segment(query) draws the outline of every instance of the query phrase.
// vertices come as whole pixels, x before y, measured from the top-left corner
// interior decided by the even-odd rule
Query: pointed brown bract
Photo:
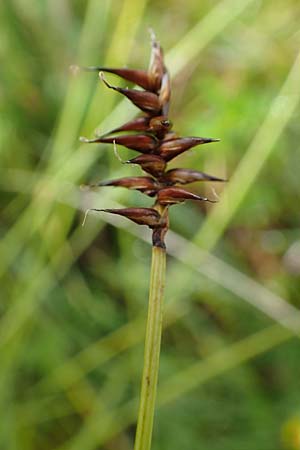
[[[161,106],[158,95],[152,92],[146,91],[142,91],[134,89],[122,88],[111,85],[104,79],[103,74],[99,73],[100,77],[107,87],[116,91],[122,94],[128,98],[132,103],[143,111],[149,113],[157,115],[161,114]]]
[[[92,209],[95,211],[101,211],[123,216],[136,223],[142,225],[146,225],[152,228],[156,228],[162,226],[162,219],[160,214],[155,209],[151,208],[122,208],[120,209]]]
[[[200,137],[187,137],[183,138],[172,139],[167,141],[162,142],[162,144],[158,148],[157,152],[161,157],[167,161],[169,161],[180,154],[195,146],[208,143],[219,141],[219,139],[208,138]]]
[[[150,131],[150,122],[151,118],[149,117],[139,117],[125,123],[125,124],[108,132],[100,137],[104,137],[113,133],[125,131]]]
[[[93,66],[91,67],[83,67],[83,69],[87,71],[91,71],[104,72],[114,74],[126,80],[136,84],[146,90],[152,90],[152,86],[153,84],[151,80],[147,71],[134,69],[123,68],[119,69],[115,68],[107,68],[99,66]]]
[[[100,137],[92,139],[81,138],[81,141],[87,143],[110,143],[114,144],[122,145],[130,149],[138,151],[142,153],[146,153],[154,151],[158,147],[158,141],[154,136],[139,134],[136,135],[127,135],[108,137]]]
[[[186,169],[176,168],[167,171],[164,175],[164,179],[168,181],[173,184],[179,183],[180,184],[186,184],[198,181],[208,181],[225,182],[226,180],[195,170],[191,169]]]
[[[118,179],[110,180],[98,183],[97,186],[111,186],[124,187],[130,189],[138,190],[150,196],[155,195],[158,187],[156,180],[150,177],[145,177],[139,176],[141,177],[126,177]]]
[[[139,156],[128,161],[128,163],[140,165],[143,170],[148,173],[156,177],[160,177],[163,175],[166,165],[166,161],[159,156],[158,155],[144,154]]]
[[[172,127],[172,123],[167,116],[156,116],[152,117],[146,116],[148,117],[139,117],[134,119],[127,122],[123,125],[108,132],[101,136],[102,137],[109,135],[113,133],[125,131],[143,131],[155,134],[156,138],[162,139],[169,131]]]
[[[184,189],[176,187],[169,187],[162,189],[158,192],[157,196],[158,202],[162,205],[170,205],[174,204],[181,203],[187,200],[207,201],[213,203],[215,203],[216,202],[208,199],[209,198],[199,196],[188,191]]]

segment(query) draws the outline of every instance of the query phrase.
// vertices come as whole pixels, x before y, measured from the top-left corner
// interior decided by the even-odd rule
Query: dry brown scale
[[[167,163],[190,148],[202,144],[219,141],[218,139],[199,137],[179,137],[172,129],[172,123],[169,119],[168,115],[171,92],[169,74],[164,64],[163,52],[160,45],[153,35],[151,57],[148,71],[125,68],[121,69],[98,67],[88,67],[84,70],[98,71],[100,77],[107,87],[116,91],[125,96],[144,113],[144,114],[105,134],[94,139],[81,138],[81,142],[94,143],[109,143],[122,145],[142,154],[125,162],[138,165],[150,176],[132,177],[127,177],[99,183],[98,186],[121,186],[130,189],[138,190],[151,197],[155,197],[154,208],[92,209],[96,211],[103,211],[124,216],[138,224],[146,225],[153,230],[153,245],[165,248],[164,237],[169,227],[168,210],[169,205],[181,203],[189,199],[193,200],[215,202],[205,197],[202,197],[177,186],[199,181],[227,181],[196,170],[178,168],[167,170]],[[111,85],[104,79],[103,72],[115,74],[128,81],[140,86],[143,90],[137,89],[121,88]],[[130,132],[130,134],[119,134],[124,132]]]

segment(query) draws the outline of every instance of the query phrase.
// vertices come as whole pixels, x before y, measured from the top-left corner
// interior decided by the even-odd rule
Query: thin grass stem
[[[144,365],[142,378],[141,393],[136,435],[134,450],[150,450],[152,434],[156,395],[159,368],[160,350],[162,327],[163,298],[165,282],[166,262],[166,251],[164,248],[153,246],[152,251],[152,259],[149,297],[148,314],[145,343],[144,360]]]

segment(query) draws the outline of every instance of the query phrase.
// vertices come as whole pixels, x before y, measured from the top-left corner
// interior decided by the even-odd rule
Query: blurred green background
[[[96,73],[71,74],[70,64],[147,67],[150,48],[148,27],[152,25],[163,46],[172,78],[172,104],[170,116],[179,134],[221,137],[221,143],[200,147],[176,159],[172,166],[193,167],[231,180],[225,187],[215,184],[191,186],[195,192],[221,196],[216,208],[190,203],[172,208],[165,314],[157,413],[155,422],[153,450],[209,449],[214,450],[300,450],[300,317],[297,310],[300,306],[299,172],[300,20],[300,0],[150,0],[2,0],[0,6],[0,70],[1,226],[0,261],[1,288],[0,355],[0,450],[132,450],[142,365],[150,257],[149,232],[109,216],[90,214],[85,227],[80,226],[87,207],[149,206],[152,201],[141,194],[110,188],[95,192],[80,192],[79,184],[139,173],[139,168],[120,165],[110,146],[79,145],[79,136],[93,136],[94,130],[105,132],[131,118],[137,111],[125,100],[99,83]],[[135,154],[121,147],[118,151],[124,160]],[[113,82],[123,84],[112,75],[107,78]]]

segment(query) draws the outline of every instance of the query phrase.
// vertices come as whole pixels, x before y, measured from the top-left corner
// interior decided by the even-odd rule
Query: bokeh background
[[[1,224],[0,263],[1,286],[0,358],[0,450],[132,450],[141,374],[150,259],[149,232],[132,224],[104,215],[90,214],[84,227],[80,225],[88,207],[150,206],[151,200],[138,193],[108,187],[96,192],[80,191],[80,184],[140,173],[138,168],[122,166],[108,145],[80,145],[79,136],[93,136],[95,130],[103,133],[134,116],[137,111],[117,93],[107,90],[94,73],[71,74],[70,64],[147,67],[150,49],[148,27],[153,27],[163,46],[172,78],[172,104],[170,116],[178,133],[222,138],[220,143],[200,147],[176,159],[172,166],[191,167],[231,179],[225,187],[215,183],[191,186],[197,193],[221,197],[217,206],[186,204],[172,208],[164,328],[157,412],[155,422],[153,450],[209,449],[214,450],[300,450],[300,297],[299,179],[300,9],[299,0],[84,0],[2,0],[0,6],[0,70]],[[123,160],[135,154],[119,147]],[[108,80],[123,85],[119,79],[109,75]]]

